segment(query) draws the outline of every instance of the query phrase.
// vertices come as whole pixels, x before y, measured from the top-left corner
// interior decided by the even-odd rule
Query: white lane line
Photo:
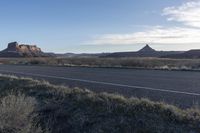
[[[98,81],[90,80],[86,80],[82,79],[70,78],[62,77],[47,75],[39,74],[31,73],[17,72],[4,70],[0,70],[0,72],[6,73],[17,74],[31,76],[33,76],[47,78],[60,79],[65,80],[76,81],[88,83],[99,84],[104,85],[115,86],[120,87],[124,87],[136,89],[140,89],[154,91],[165,92],[178,94],[182,94],[196,96],[200,96],[200,94],[198,93],[187,92],[181,91],[177,91],[162,89],[152,88],[150,87],[136,86],[122,84],[107,82]]]

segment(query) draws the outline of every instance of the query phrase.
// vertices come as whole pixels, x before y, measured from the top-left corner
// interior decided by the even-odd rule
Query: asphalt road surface
[[[184,71],[172,71],[150,70],[128,69],[106,68],[96,68],[74,67],[58,67],[36,66],[31,66],[9,65],[0,65],[0,73],[5,74],[21,76],[26,77],[30,77],[41,80],[46,80],[53,84],[66,85],[64,86],[86,88],[90,90],[98,92],[102,92],[117,93],[128,97],[132,97],[147,98],[156,101],[163,101],[167,103],[173,104],[185,108],[200,105],[200,72]]]

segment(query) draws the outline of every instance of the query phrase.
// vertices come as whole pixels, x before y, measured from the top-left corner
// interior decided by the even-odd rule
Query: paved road
[[[35,66],[30,66],[8,65],[0,65],[0,73],[9,74],[28,77],[32,77],[36,79],[43,79],[55,84],[59,84],[66,85],[72,87],[77,87],[86,88],[98,92],[112,92],[122,94],[128,96],[142,97],[157,101],[163,101],[168,103],[177,105],[183,107],[189,107],[197,105],[200,103],[200,72],[178,71],[172,71],[150,70],[126,69],[100,68],[95,68],[73,67],[57,67]]]

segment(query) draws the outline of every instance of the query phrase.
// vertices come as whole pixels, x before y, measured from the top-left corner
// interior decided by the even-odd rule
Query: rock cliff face
[[[48,55],[46,54],[43,52],[42,51],[42,50],[35,45],[19,44],[16,42],[12,42],[10,43],[9,43],[6,49],[0,52],[0,57],[43,57]]]

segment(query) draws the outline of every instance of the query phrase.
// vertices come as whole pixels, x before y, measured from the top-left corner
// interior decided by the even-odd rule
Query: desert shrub
[[[36,106],[37,102],[36,102],[35,98],[31,97],[26,97],[26,96],[21,94],[15,95],[12,94],[1,98],[0,103],[0,132],[3,133],[37,133],[41,132],[41,131],[37,124],[34,120],[36,118],[36,114],[34,113]]]
[[[44,58],[40,57],[42,58],[0,58],[0,63],[7,64],[26,64],[43,65],[62,66],[78,66],[97,67],[110,67],[137,68],[141,68],[160,69],[169,69],[169,70],[173,69],[184,70],[188,70],[192,69],[199,70],[200,68],[200,60],[198,59],[174,59],[154,58],[127,58],[108,58],[88,57],[76,57],[60,58],[56,58],[48,57]]]
[[[20,126],[26,129],[31,129],[28,127],[38,127],[36,125],[40,125],[43,130],[48,128],[48,132],[53,133],[95,133],[147,133],[200,133],[200,113],[199,109],[190,109],[186,110],[178,108],[174,106],[165,104],[166,103],[153,102],[146,99],[130,98],[113,94],[101,93],[95,93],[90,91],[77,88],[70,88],[62,86],[57,86],[44,82],[36,81],[31,79],[0,75],[0,96],[4,104],[0,105],[0,108],[3,105],[7,106],[3,114],[0,118],[11,114],[14,118],[10,117],[6,118],[9,120],[11,119],[14,124],[8,124],[14,126],[2,126],[6,129],[13,129],[18,130]],[[9,96],[10,93],[19,91],[25,95],[19,96]],[[10,98],[13,104],[7,104]],[[37,109],[35,110],[35,101],[37,101]],[[36,120],[31,117],[35,117],[34,111],[37,115]],[[15,110],[17,104],[20,108]],[[23,109],[29,107],[24,111],[18,111]],[[23,122],[19,126],[18,122]],[[10,97],[5,97],[6,94]],[[15,100],[19,98],[19,100]]]
[[[34,59],[30,60],[30,62],[28,62],[28,64],[35,65],[45,64],[45,61],[41,60],[37,60]]]

